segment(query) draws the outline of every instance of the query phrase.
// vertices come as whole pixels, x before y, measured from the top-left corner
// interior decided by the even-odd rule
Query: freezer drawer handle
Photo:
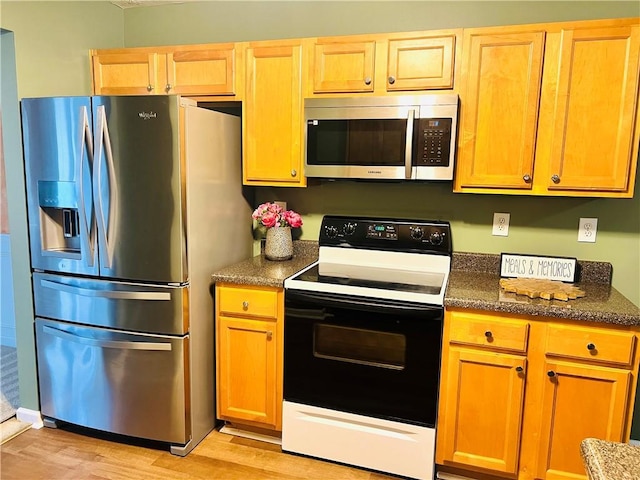
[[[164,301],[171,300],[171,295],[167,292],[150,292],[97,290],[78,287],[71,285],[63,284],[47,280],[41,280],[41,286],[69,293],[90,297],[101,297],[111,299],[138,300],[160,300]]]
[[[171,351],[172,347],[171,343],[159,343],[137,342],[114,341],[93,339],[80,336],[47,326],[43,326],[43,332],[60,338],[78,343],[101,348],[108,348],[134,350],[165,351]]]

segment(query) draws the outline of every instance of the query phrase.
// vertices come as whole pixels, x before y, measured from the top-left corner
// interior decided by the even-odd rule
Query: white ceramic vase
[[[291,227],[275,227],[267,229],[265,248],[265,256],[268,260],[281,261],[290,259],[293,255],[293,247],[291,231]]]

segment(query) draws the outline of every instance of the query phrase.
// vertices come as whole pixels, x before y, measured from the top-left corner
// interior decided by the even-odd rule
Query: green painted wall
[[[124,11],[108,2],[102,1],[76,2],[54,1],[37,2],[0,0],[0,26],[15,33],[18,91],[19,98],[46,96],[89,95],[91,90],[90,65],[88,51],[92,48],[115,48],[124,46]]]

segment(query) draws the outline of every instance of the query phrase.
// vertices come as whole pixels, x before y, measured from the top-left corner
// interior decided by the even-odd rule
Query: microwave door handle
[[[412,173],[412,153],[413,133],[414,119],[415,113],[414,109],[409,109],[408,113],[407,122],[406,134],[405,157],[405,179],[411,179]]]

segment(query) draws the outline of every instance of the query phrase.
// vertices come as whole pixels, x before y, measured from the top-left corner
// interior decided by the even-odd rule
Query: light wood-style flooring
[[[248,480],[297,479],[381,480],[398,479],[394,477],[324,461],[282,453],[280,446],[213,431],[186,457],[175,456],[165,450],[119,442],[93,435],[81,434],[67,428],[59,429],[43,428],[39,430],[31,429],[0,446],[0,479],[5,480],[122,480],[213,479]]]

